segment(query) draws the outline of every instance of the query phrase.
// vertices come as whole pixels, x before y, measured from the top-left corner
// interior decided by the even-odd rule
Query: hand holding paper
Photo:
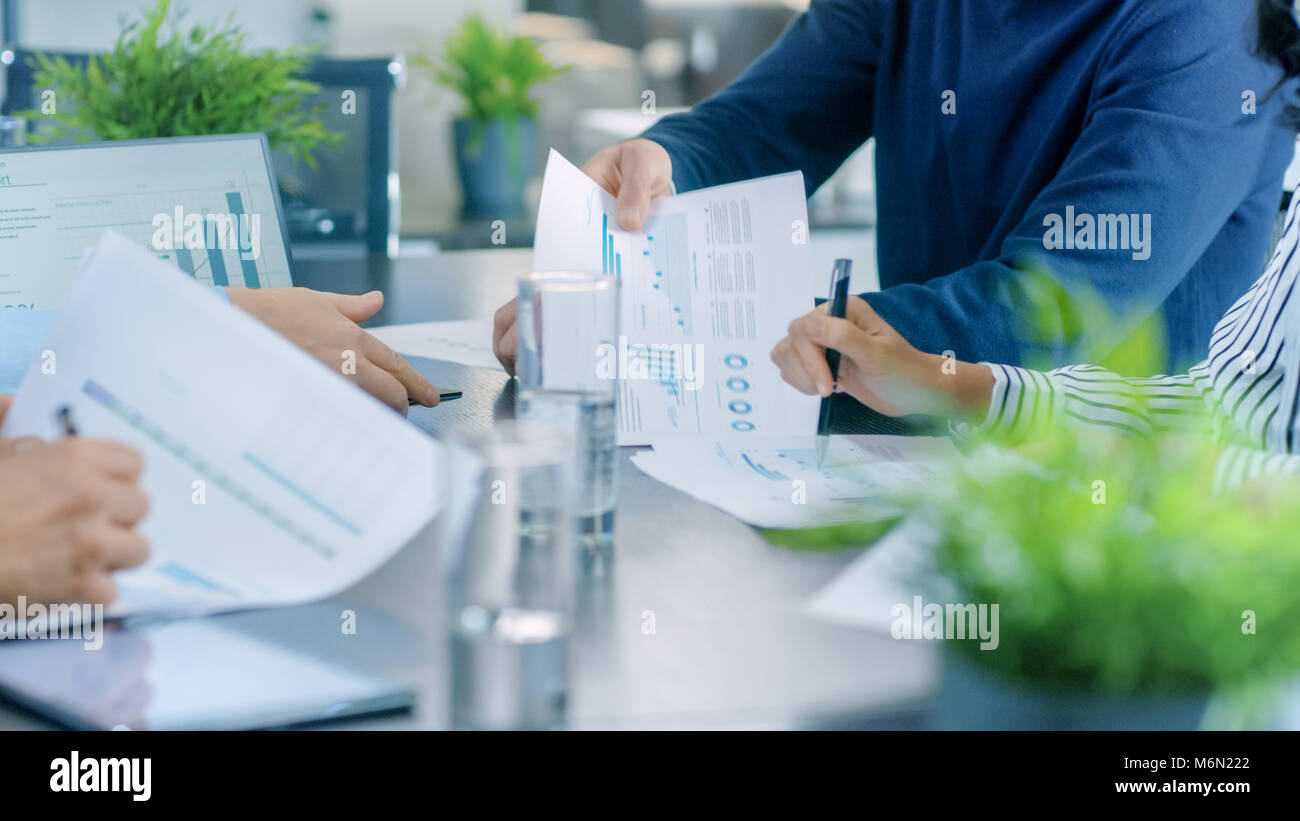
[[[641,232],[649,214],[652,200],[673,196],[671,157],[661,145],[648,139],[632,139],[609,146],[595,153],[582,168],[582,172],[617,198],[615,221],[620,229],[630,232]]]
[[[120,595],[110,614],[121,615],[153,611],[209,611],[297,603],[330,595],[352,584],[391,556],[434,515],[439,496],[434,477],[438,446],[379,403],[263,325],[111,231],[88,258],[45,343],[52,365],[30,368],[0,430],[3,437],[56,435],[55,410],[71,405],[83,435],[123,442],[144,455],[143,483],[152,507],[140,530],[154,549],[146,565],[116,575]]]
[[[814,433],[818,403],[783,384],[769,354],[790,321],[811,303],[794,272],[807,268],[807,216],[802,177],[796,172],[653,200],[642,232],[626,232],[617,227],[615,198],[554,151],[545,175],[534,249],[534,270],[608,274],[621,279],[620,334],[618,350],[620,444],[649,444],[666,437],[697,434],[723,438]]]

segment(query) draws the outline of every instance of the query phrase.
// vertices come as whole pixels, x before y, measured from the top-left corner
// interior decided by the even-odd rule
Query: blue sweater
[[[879,314],[922,350],[1010,364],[1067,364],[1081,352],[1058,330],[1031,345],[1022,332],[1023,277],[1014,266],[1037,257],[1073,295],[1100,294],[1119,319],[1100,342],[1110,348],[1163,306],[1172,364],[1202,359],[1215,321],[1261,272],[1281,200],[1281,179],[1293,151],[1294,137],[1277,123],[1282,95],[1270,94],[1281,74],[1254,56],[1254,3],[1236,0],[816,0],[775,46],[731,86],[684,114],[667,117],[644,134],[664,146],[672,157],[674,184],[682,191],[795,169],[803,171],[810,194],[866,139],[876,137],[880,293],[864,295]],[[1090,249],[1082,232],[1047,237],[1055,214],[1062,222],[1072,213],[1078,227],[1102,214],[1150,215],[1149,259],[1134,251]],[[1061,314],[1045,317],[1048,329],[1069,323]],[[1123,237],[1111,226],[1112,247]]]

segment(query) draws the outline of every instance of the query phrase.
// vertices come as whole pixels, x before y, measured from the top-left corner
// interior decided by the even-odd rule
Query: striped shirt
[[[1300,225],[1296,224],[1300,196],[1293,198],[1281,240],[1263,275],[1220,319],[1210,339],[1208,357],[1185,373],[1138,378],[1124,377],[1098,366],[1076,365],[1045,372],[985,362],[996,377],[988,415],[977,430],[1018,441],[1047,426],[1105,429],[1141,436],[1170,431],[1209,434],[1226,447],[1218,465],[1218,484],[1230,487],[1257,475],[1300,472],[1300,328],[1300,297],[1293,298],[1300,266]],[[957,426],[957,433],[970,436],[969,426]]]

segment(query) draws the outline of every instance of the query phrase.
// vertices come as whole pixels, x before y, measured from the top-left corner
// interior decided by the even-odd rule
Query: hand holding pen
[[[13,602],[21,595],[38,602],[110,603],[115,595],[113,572],[138,565],[148,559],[148,543],[137,527],[150,508],[141,484],[144,466],[140,453],[121,443],[82,437],[71,407],[61,406],[52,410],[53,434],[51,441],[32,436],[0,439],[0,487],[7,489],[0,497],[0,521],[7,522],[7,538],[0,541],[0,563],[16,572],[0,575],[0,602]]]
[[[843,258],[835,260],[831,277],[829,303],[829,316],[839,319],[844,318],[847,310],[848,291],[853,261]],[[828,447],[832,420],[832,396],[825,396],[821,401],[817,432],[817,463],[819,467],[823,464]],[[831,391],[834,392],[838,378],[841,353],[828,347],[825,355],[831,378]]]

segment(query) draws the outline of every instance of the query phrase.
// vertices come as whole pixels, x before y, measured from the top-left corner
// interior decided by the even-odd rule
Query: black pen
[[[818,468],[823,464],[828,447],[831,423],[831,402],[837,383],[840,360],[840,352],[827,348],[826,359],[832,379],[832,395],[821,400],[817,433],[817,462]],[[830,284],[829,315],[841,319],[845,317],[852,264],[852,260],[840,258],[835,260]]]
[[[61,427],[65,437],[74,437],[78,433],[77,428],[73,419],[71,407],[68,405],[61,405],[55,413],[55,417],[56,421]]]
[[[463,393],[464,392],[458,391],[439,393],[439,402],[454,400],[462,397]],[[408,407],[413,406],[422,405],[416,400],[408,398]]]

